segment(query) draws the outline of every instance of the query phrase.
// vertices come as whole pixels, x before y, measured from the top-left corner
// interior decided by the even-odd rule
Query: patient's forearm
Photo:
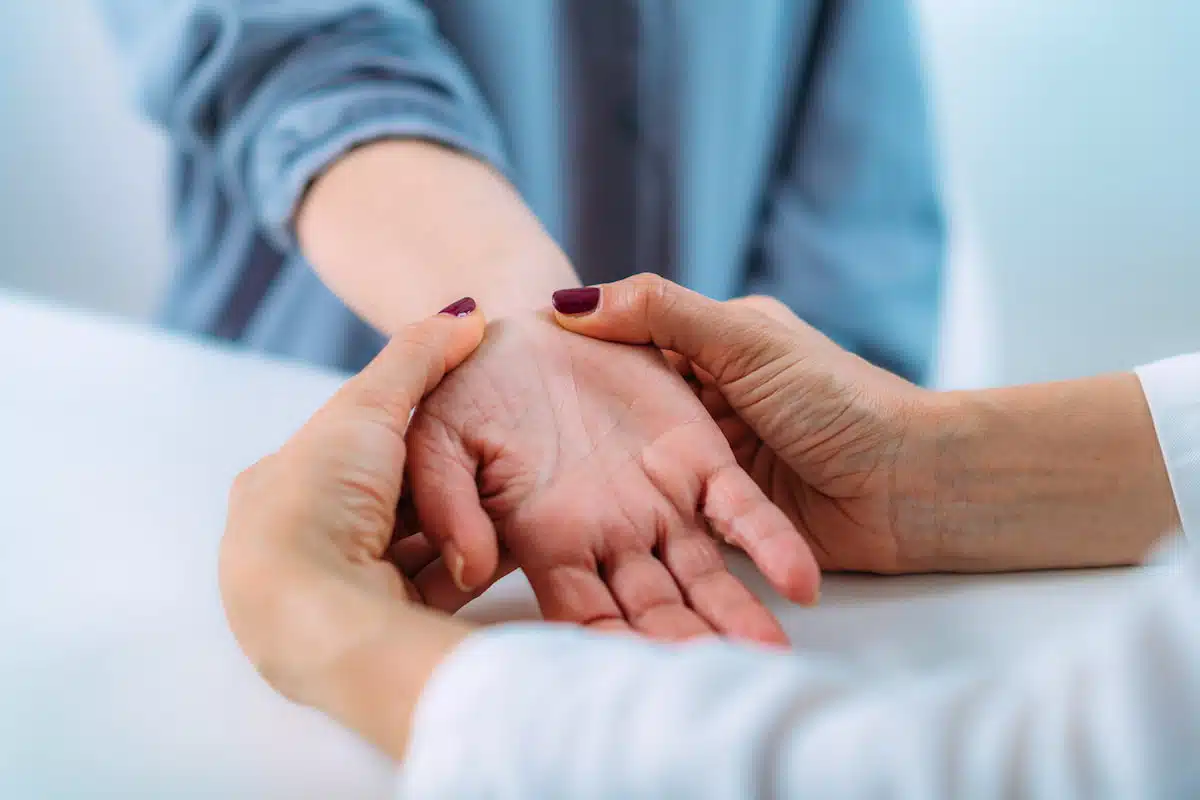
[[[937,449],[925,463],[932,464],[934,474],[925,476],[933,503],[922,511],[929,527],[925,534],[937,540],[938,569],[967,571],[1124,564],[1140,562],[1156,542],[1179,526],[1178,514],[1147,404],[1137,377],[1130,373],[1072,381],[945,395],[939,436],[928,445]]]
[[[510,185],[491,168],[467,156],[428,142],[391,140],[370,144],[345,155],[312,185],[297,215],[297,228],[303,251],[327,285],[358,313],[384,333],[429,314],[462,297],[473,296],[491,318],[545,306],[554,290],[579,283],[569,262]]]

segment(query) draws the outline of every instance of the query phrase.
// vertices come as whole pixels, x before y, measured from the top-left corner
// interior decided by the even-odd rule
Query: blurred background
[[[954,225],[941,369],[943,385],[966,386],[1065,377],[1130,366],[1174,353],[1200,349],[1200,48],[1200,4],[1190,0],[917,0],[951,215]],[[169,255],[163,170],[164,144],[131,108],[96,12],[88,0],[11,0],[0,5],[0,289],[24,291],[76,306],[147,318],[164,288]]]

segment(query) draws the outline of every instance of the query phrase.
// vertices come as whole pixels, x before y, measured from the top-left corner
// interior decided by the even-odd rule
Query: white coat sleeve
[[[677,797],[1002,798],[1199,797],[1200,789],[1200,561],[1195,551],[1147,593],[1093,628],[1011,664],[984,671],[953,671],[873,685],[830,662],[719,643],[661,646],[550,626],[500,628],[474,635],[437,670],[418,707],[411,750],[401,780],[404,797]]]
[[[1192,542],[1200,538],[1200,352],[1164,360],[1139,368],[1137,372],[1149,405],[1177,504],[1184,532]]]

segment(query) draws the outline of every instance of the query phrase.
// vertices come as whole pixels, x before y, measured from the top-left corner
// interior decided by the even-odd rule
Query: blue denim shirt
[[[904,0],[706,0],[607,0],[601,4],[541,0],[144,0],[103,0],[143,110],[168,133],[172,145],[176,273],[163,315],[171,325],[334,366],[357,369],[375,353],[383,340],[322,285],[297,248],[290,220],[309,181],[348,148],[380,137],[421,137],[444,143],[502,169],[571,257],[585,282],[609,281],[640,270],[658,271],[718,298],[755,291],[776,296],[840,343],[912,379],[924,378],[931,363],[938,310],[943,229],[918,57]]]

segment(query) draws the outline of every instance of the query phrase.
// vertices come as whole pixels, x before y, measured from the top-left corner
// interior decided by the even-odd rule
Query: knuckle
[[[642,272],[631,277],[628,281],[638,287],[645,290],[652,290],[666,282],[660,275],[650,272]]]
[[[419,327],[405,333],[399,343],[398,354],[399,359],[408,366],[417,368],[421,372],[427,372],[435,367],[443,361],[443,352],[445,348],[444,337],[424,327]]]
[[[398,391],[379,386],[364,386],[357,395],[357,406],[368,414],[368,419],[378,419],[387,429],[402,433],[407,427],[409,416],[412,410],[412,399],[406,391]]]
[[[263,474],[268,471],[278,455],[272,454],[262,458],[236,475],[231,485],[229,493],[229,502],[231,506],[241,503],[247,496],[252,494],[262,479]]]
[[[651,305],[659,301],[667,294],[669,287],[666,281],[659,275],[652,273],[641,273],[630,279],[630,284],[633,288],[635,300],[642,305]]]
[[[654,324],[655,318],[671,307],[675,301],[673,286],[659,275],[652,273],[642,273],[632,279],[635,292],[633,298],[632,308],[645,328],[649,328]]]
[[[752,306],[771,316],[790,316],[791,312],[789,308],[779,300],[772,296],[756,294],[746,298]]]

